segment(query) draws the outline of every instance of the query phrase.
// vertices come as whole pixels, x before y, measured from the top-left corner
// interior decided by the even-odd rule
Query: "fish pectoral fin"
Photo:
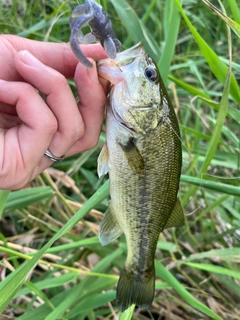
[[[173,210],[164,228],[165,229],[172,227],[179,227],[183,225],[184,225],[184,216],[183,209],[180,202],[179,198],[178,198],[175,205]]]
[[[118,222],[113,208],[110,203],[109,207],[105,213],[103,218],[100,224],[100,230],[99,235],[100,243],[104,246],[108,244],[118,238],[122,233],[121,227],[120,226]]]
[[[104,175],[108,173],[109,169],[109,153],[108,148],[106,143],[105,143],[100,153],[97,162],[98,160],[98,174],[99,178]]]
[[[123,144],[119,142],[119,144],[122,149],[123,150],[129,165],[133,172],[137,173],[138,174],[142,174],[144,171],[144,161],[137,147],[134,142],[134,139],[130,137],[126,144]]]

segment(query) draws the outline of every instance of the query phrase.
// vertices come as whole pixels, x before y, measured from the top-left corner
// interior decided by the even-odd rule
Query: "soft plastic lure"
[[[92,63],[86,58],[81,50],[79,44],[87,44],[99,41],[107,54],[111,59],[115,59],[117,52],[119,52],[121,45],[120,41],[116,37],[110,20],[106,13],[100,5],[94,1],[90,0],[85,0],[85,3],[77,6],[73,11],[69,21],[71,30],[70,43],[73,51],[79,61],[89,68],[92,68]],[[81,32],[82,27],[87,24],[88,24],[91,29],[91,33],[85,35]]]

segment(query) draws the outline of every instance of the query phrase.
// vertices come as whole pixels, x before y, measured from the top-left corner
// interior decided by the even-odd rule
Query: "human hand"
[[[106,93],[108,89],[108,83],[99,83],[95,62],[93,69],[88,69],[77,61],[68,44],[60,44],[39,42],[13,36],[0,35],[0,80],[0,119],[0,189],[19,189],[25,185],[53,163],[44,153],[49,148],[54,156],[59,157],[63,155],[68,156],[90,149],[97,143],[99,136],[104,115],[104,108],[106,101]],[[105,58],[106,54],[100,45],[81,46],[84,54],[94,60]],[[77,104],[66,79],[74,77],[79,96],[79,103]],[[39,92],[44,95],[44,99],[40,96]]]

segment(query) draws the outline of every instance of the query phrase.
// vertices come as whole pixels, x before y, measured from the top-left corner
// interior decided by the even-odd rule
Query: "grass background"
[[[185,227],[165,231],[160,235],[156,255],[156,294],[151,309],[147,311],[131,308],[120,316],[115,305],[115,286],[126,256],[126,246],[124,237],[105,247],[101,247],[97,236],[99,223],[108,204],[109,197],[107,177],[98,179],[96,169],[97,158],[104,140],[104,127],[98,145],[91,150],[55,164],[24,189],[12,192],[0,191],[0,210],[2,214],[0,229],[0,319],[118,319],[164,319],[169,320],[192,319],[240,319],[240,137],[240,94],[239,90],[240,72],[240,10],[236,0],[211,1],[221,12],[210,10],[208,1],[186,0],[151,0],[147,1],[133,0],[104,0],[100,2],[111,17],[117,36],[125,49],[141,41],[149,54],[156,60],[178,115],[183,143],[183,166],[179,194],[186,213]],[[68,19],[77,2],[60,0],[20,1],[0,1],[0,32],[14,34],[32,39],[57,42],[69,42]],[[75,93],[74,83],[70,79],[70,85]]]

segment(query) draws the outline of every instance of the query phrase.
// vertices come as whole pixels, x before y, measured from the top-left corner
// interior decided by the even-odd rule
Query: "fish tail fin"
[[[146,272],[142,274],[137,274],[132,272],[125,269],[121,272],[117,287],[116,300],[119,311],[123,312],[129,307],[134,304],[144,309],[146,309],[150,307],[152,303],[154,297],[155,283],[155,271],[153,266],[152,270]]]

